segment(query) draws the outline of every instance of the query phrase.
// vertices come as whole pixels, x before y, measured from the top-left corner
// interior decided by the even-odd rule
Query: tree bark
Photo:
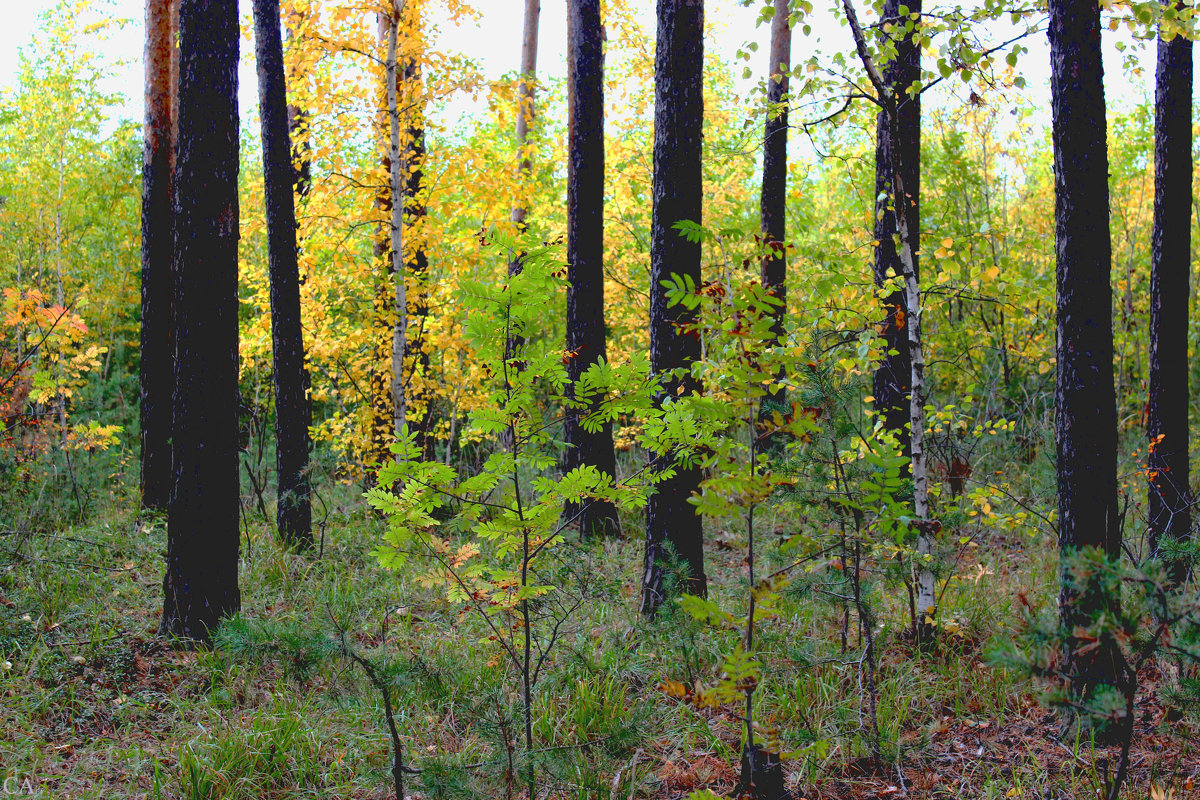
[[[568,0],[568,139],[567,256],[568,272],[566,345],[571,389],[590,366],[606,358],[605,292],[603,262],[604,175],[605,171],[603,92],[603,40],[599,0]],[[579,419],[597,409],[599,402],[593,402],[589,408],[569,411],[565,419],[565,439],[564,472],[587,464],[612,477],[616,471],[611,421],[594,432],[585,431]],[[593,502],[567,508],[567,516],[577,516],[581,537],[618,535],[620,531],[616,508],[610,502]]]
[[[311,412],[306,390],[308,381],[305,367],[300,298],[292,151],[290,142],[278,0],[254,0],[253,7],[263,149],[265,198],[268,238],[271,314],[274,368],[276,455],[278,488],[277,527],[285,544],[302,549],[312,545],[310,488],[308,473]]]
[[[392,169],[390,139],[391,116],[388,109],[392,94],[387,84],[394,79],[394,71],[386,69],[387,55],[390,50],[394,15],[380,12],[376,16],[379,43],[384,52],[385,73],[380,99],[378,119],[378,142],[379,164],[385,176],[377,186],[375,208],[387,215],[387,222],[380,222],[375,241],[374,254],[378,271],[373,300],[373,325],[376,331],[373,343],[369,387],[371,409],[370,440],[365,461],[368,468],[366,479],[369,485],[374,481],[373,471],[390,459],[389,445],[394,441],[396,413],[393,392],[392,358],[396,321],[395,294],[396,276],[392,246],[391,222],[396,199],[392,192]]]
[[[909,243],[913,256],[912,268],[919,281],[920,95],[906,92],[920,76],[920,51],[917,43],[900,33],[896,58],[883,67],[883,81],[895,99],[897,119],[894,126],[888,124],[883,109],[879,114],[877,126],[876,169],[875,249],[874,276],[876,286],[882,286],[889,276],[902,276],[904,272],[897,240],[897,210],[901,203],[914,239]],[[902,287],[891,292],[883,301],[884,318],[881,335],[886,354],[874,373],[873,386],[874,406],[882,416],[885,429],[894,433],[904,455],[911,456],[910,414],[912,363],[906,327],[906,289]],[[900,0],[885,0],[882,20],[897,20]],[[905,189],[903,196],[895,191],[893,173],[898,166]],[[905,2],[912,14],[921,12],[921,0]]]
[[[141,290],[142,311],[140,385],[141,447],[141,506],[148,511],[165,511],[169,503],[171,468],[171,401],[174,383],[172,314],[173,298],[173,203],[172,176],[174,144],[172,58],[174,48],[171,7],[171,0],[146,0],[145,89],[145,119],[143,136]]]
[[[786,312],[786,202],[788,123],[788,109],[786,103],[791,65],[791,32],[788,0],[774,0],[774,15],[772,19],[769,69],[767,89],[768,112],[764,133],[764,159],[760,209],[762,234],[769,251],[761,266],[762,286],[784,304],[774,308],[772,329],[778,340],[783,341]]]
[[[1108,171],[1099,6],[1090,0],[1051,0],[1049,7],[1054,164],[1056,194],[1057,334],[1056,426],[1059,545],[1064,564],[1059,607],[1064,629],[1072,632],[1106,607],[1115,606],[1119,599],[1106,596],[1094,580],[1082,588],[1075,585],[1066,568],[1070,558],[1081,548],[1095,547],[1114,559],[1120,556],[1121,538],[1117,509],[1116,451],[1117,441],[1114,389]],[[1099,686],[1116,680],[1115,653],[1110,645],[1087,646],[1072,635],[1064,653],[1072,694],[1087,697]]]
[[[1188,538],[1191,530],[1191,496],[1189,486],[1188,296],[1191,253],[1190,231],[1192,187],[1192,41],[1178,34],[1168,41],[1159,36],[1156,81],[1155,133],[1155,196],[1152,246],[1148,437],[1149,441],[1149,535],[1152,551],[1158,556],[1166,544]],[[1169,559],[1172,579],[1179,584],[1187,579],[1188,564],[1180,559]]]
[[[540,11],[540,0],[525,0],[520,72],[518,87],[518,112],[516,122],[516,137],[519,153],[517,172],[518,181],[527,180],[531,174],[532,165],[528,145],[529,129],[535,117],[536,68]],[[528,211],[524,206],[518,204],[512,209],[511,220],[518,232],[522,232],[527,228],[526,218]],[[521,256],[516,256],[509,263],[509,275],[520,272]]]
[[[408,310],[406,281],[402,241],[405,183],[402,177],[402,162],[400,146],[400,115],[398,91],[399,72],[398,59],[398,32],[402,16],[395,0],[390,0],[392,8],[389,27],[386,68],[387,88],[389,189],[391,198],[390,242],[391,272],[393,277],[395,318],[392,331],[391,368],[391,391],[393,415],[393,433],[398,439],[406,423],[406,404],[404,378],[404,359],[406,348]]]
[[[699,336],[681,332],[681,327],[698,322],[698,314],[679,304],[668,308],[666,293],[660,282],[676,273],[701,285],[700,244],[686,239],[673,225],[684,220],[700,223],[702,214],[701,136],[703,113],[703,0],[658,0],[655,75],[655,134],[653,164],[653,207],[651,231],[650,342],[652,372],[664,381],[658,403],[668,402],[682,392],[699,392],[700,384],[687,370],[700,356]],[[702,473],[696,468],[677,467],[675,476],[659,483],[647,506],[646,538],[641,606],[642,614],[651,616],[665,599],[667,557],[678,559],[685,573],[683,589],[692,594],[705,595],[707,583],[704,569],[702,521],[688,500],[699,488]],[[660,467],[670,466],[671,457],[661,457]]]
[[[180,48],[178,141],[175,206],[177,230],[174,266],[177,279],[175,393],[173,423],[173,484],[168,515],[167,565],[160,633],[208,641],[219,620],[240,608],[238,581],[239,522],[238,435],[238,149],[237,75],[239,26],[236,0],[181,0],[179,15]]]

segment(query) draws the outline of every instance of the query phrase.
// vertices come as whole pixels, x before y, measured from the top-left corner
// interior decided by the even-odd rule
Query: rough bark
[[[1057,331],[1056,428],[1059,545],[1065,564],[1078,549],[1095,546],[1114,559],[1120,555],[1120,532],[1117,509],[1116,450],[1117,441],[1113,362],[1111,260],[1105,106],[1100,45],[1100,7],[1090,0],[1051,0],[1049,26],[1056,205]],[[1088,647],[1073,638],[1066,644],[1066,668],[1073,694],[1089,697],[1097,686],[1111,683],[1116,678],[1113,654],[1110,646]],[[1064,569],[1059,609],[1065,629],[1071,632],[1102,608],[1118,602],[1095,587],[1075,587]]]
[[[697,313],[678,305],[669,308],[662,282],[674,273],[691,278],[698,287],[701,283],[700,244],[688,241],[674,226],[679,221],[701,222],[702,207],[701,130],[703,114],[703,0],[658,0],[655,75],[655,135],[653,159],[653,207],[651,231],[650,322],[651,370],[664,381],[660,404],[682,392],[697,392],[701,386],[686,370],[700,355],[699,336],[679,330],[697,321]],[[700,488],[700,469],[679,467],[674,477],[660,483],[648,502],[641,611],[651,616],[664,600],[667,551],[684,567],[684,591],[702,595],[706,593],[702,521],[687,499]]]
[[[400,146],[400,116],[398,86],[399,76],[398,53],[398,33],[400,22],[400,12],[393,0],[388,35],[386,70],[387,92],[389,192],[392,199],[389,243],[393,284],[395,317],[392,328],[391,371],[391,392],[393,415],[393,433],[398,439],[406,421],[406,404],[404,378],[404,359],[406,348],[408,314],[407,305],[407,291],[402,242],[405,182],[402,177],[402,158]]]
[[[764,133],[764,156],[760,211],[762,234],[769,251],[761,266],[761,278],[763,287],[785,304],[774,309],[772,331],[782,341],[786,311],[786,252],[783,244],[786,238],[786,202],[788,111],[785,101],[788,92],[791,63],[791,35],[788,0],[774,0],[774,15],[772,20],[767,95],[769,107]]]
[[[141,446],[141,503],[144,510],[166,511],[169,501],[171,466],[171,401],[174,381],[172,316],[173,294],[173,209],[172,174],[174,146],[172,60],[173,43],[170,0],[146,0],[145,115],[143,140],[141,290],[142,314],[140,384]]]
[[[238,420],[238,317],[237,250],[238,234],[238,150],[237,75],[239,26],[236,0],[181,0],[179,15],[180,47],[178,140],[175,207],[177,230],[174,266],[177,280],[175,389],[173,427],[173,484],[168,515],[167,565],[160,633],[207,641],[219,619],[239,609],[238,566],[239,539]]]
[[[903,276],[904,270],[897,242],[897,208],[900,203],[915,240],[909,243],[913,253],[913,269],[919,280],[919,262],[920,110],[920,96],[906,91],[920,76],[920,51],[913,39],[896,34],[897,57],[883,67],[883,80],[896,102],[896,125],[889,125],[882,109],[877,122],[875,240],[874,280],[881,287],[889,276]],[[874,407],[882,417],[885,428],[894,433],[905,455],[911,455],[910,411],[912,364],[906,327],[906,288],[900,287],[883,299],[884,318],[881,332],[886,354],[874,373],[873,387]],[[884,20],[896,20],[901,0],[885,0],[882,16]],[[895,192],[893,174],[898,166],[906,189],[902,196]],[[921,12],[921,0],[905,2],[912,13]]]
[[[568,134],[567,261],[568,265],[567,326],[568,373],[573,386],[590,366],[607,358],[603,256],[604,174],[603,63],[600,0],[568,0]],[[607,422],[596,432],[585,431],[579,419],[598,406],[595,402],[590,408],[570,411],[565,418],[565,439],[568,446],[564,458],[564,471],[587,465],[615,477],[616,467],[611,422]],[[620,531],[616,508],[610,502],[593,502],[567,509],[568,516],[576,516],[582,537],[617,535]]]
[[[292,151],[290,142],[278,0],[253,0],[258,78],[268,244],[275,403],[276,462],[278,487],[277,526],[283,541],[291,547],[306,548],[312,545],[310,488],[308,473],[311,413],[308,399],[301,316]]]
[[[1155,196],[1152,246],[1148,437],[1149,441],[1149,534],[1152,551],[1159,555],[1165,543],[1189,538],[1191,526],[1189,475],[1188,297],[1191,246],[1190,235],[1192,184],[1192,42],[1182,35],[1169,40],[1159,37],[1156,82],[1155,135]],[[1187,579],[1187,564],[1176,558],[1169,567],[1175,582]]]

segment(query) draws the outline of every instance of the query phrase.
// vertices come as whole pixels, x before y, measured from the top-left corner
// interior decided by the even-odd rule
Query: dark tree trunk
[[[1111,259],[1105,105],[1100,45],[1099,6],[1092,0],[1051,0],[1049,26],[1056,203],[1057,319],[1056,442],[1060,551],[1065,563],[1081,548],[1098,548],[1112,558],[1119,558],[1121,541],[1117,510],[1116,433],[1110,274]],[[1065,648],[1066,668],[1073,694],[1087,698],[1100,686],[1116,680],[1112,643],[1090,648],[1072,637]],[[1065,629],[1070,632],[1119,599],[1106,596],[1095,581],[1078,587],[1064,569],[1059,609]]]
[[[1153,553],[1158,554],[1166,543],[1189,538],[1191,523],[1189,476],[1188,296],[1191,252],[1190,233],[1192,186],[1192,41],[1179,34],[1169,41],[1159,38],[1156,83],[1155,140],[1155,194],[1151,278],[1151,312],[1149,390],[1149,535]],[[1187,563],[1174,558],[1170,567],[1173,579],[1179,583],[1187,579]]]
[[[603,234],[605,157],[604,148],[602,31],[599,0],[568,0],[568,102],[569,130],[567,254],[568,269],[567,326],[568,372],[573,385],[590,366],[607,357],[604,307]],[[579,420],[589,409],[570,411],[565,418],[565,438],[568,448],[564,457],[564,470],[590,465],[613,477],[616,469],[611,423],[606,423],[596,432],[585,431]],[[592,502],[568,509],[567,515],[577,516],[582,537],[616,535],[620,532],[616,508],[609,502]]]
[[[403,159],[405,180],[403,224],[404,267],[412,288],[408,294],[409,336],[406,340],[406,359],[411,365],[409,384],[410,407],[421,409],[419,423],[411,427],[417,436],[418,445],[426,456],[432,456],[429,428],[433,420],[432,409],[433,396],[427,383],[430,361],[425,342],[426,327],[429,315],[428,259],[426,250],[424,224],[426,213],[425,197],[422,191],[426,144],[424,124],[424,89],[420,64],[408,58],[403,69],[403,86],[409,115]]]
[[[265,198],[268,238],[276,419],[275,423],[278,491],[277,524],[281,538],[289,546],[303,549],[312,545],[310,490],[308,472],[311,412],[306,392],[307,381],[302,333],[292,154],[289,132],[278,0],[253,0],[263,150]]]
[[[173,294],[173,206],[172,175],[174,146],[172,60],[173,41],[170,0],[146,0],[145,91],[145,111],[142,186],[142,314],[140,384],[142,509],[165,512],[169,503],[171,468],[171,401],[174,381],[172,316]]]
[[[908,94],[907,88],[920,78],[920,49],[911,37],[905,37],[896,41],[897,57],[884,66],[883,77],[896,98],[897,118],[895,127],[889,125],[884,110],[878,114],[876,158],[876,196],[876,200],[874,280],[881,287],[889,275],[900,276],[905,273],[897,246],[896,204],[903,203],[910,233],[914,272],[918,272],[918,260],[920,229],[919,206],[920,170],[920,94]],[[883,301],[884,318],[881,336],[884,340],[885,354],[874,375],[873,386],[874,404],[887,430],[894,432],[905,456],[911,456],[910,407],[912,361],[905,322],[906,299],[903,284],[899,284]],[[894,21],[899,15],[900,0],[885,0],[881,19]],[[893,188],[893,170],[899,166],[905,197],[896,197]],[[921,0],[905,2],[911,13],[921,13]],[[904,471],[911,471],[906,458]]]
[[[690,364],[700,358],[700,342],[697,334],[681,332],[681,326],[697,323],[697,313],[678,304],[669,308],[662,282],[675,273],[701,284],[701,248],[672,227],[680,221],[701,222],[702,200],[701,136],[703,113],[703,0],[658,0],[655,76],[655,130],[653,178],[653,210],[651,232],[650,321],[651,370],[664,378],[663,397],[700,390],[699,383],[686,372]],[[688,499],[700,489],[700,469],[679,467],[674,477],[659,483],[647,506],[646,540],[641,606],[642,614],[652,615],[665,598],[667,557],[677,558],[685,572],[683,590],[700,596],[706,593],[702,522]]]
[[[236,0],[181,0],[179,16],[180,60],[178,141],[175,208],[178,229],[174,264],[177,281],[175,391],[173,425],[173,484],[168,517],[167,566],[160,633],[207,641],[220,618],[239,609],[238,566],[239,541],[238,418],[238,284],[237,280],[238,206],[238,143],[237,78],[239,26]]]
[[[789,23],[788,0],[774,0],[767,93],[769,107],[764,133],[764,157],[761,196],[761,230],[770,254],[762,261],[761,278],[764,288],[786,304],[786,200],[788,112],[785,100],[788,91],[791,60],[791,29]],[[775,308],[772,330],[779,339],[783,337],[786,305]]]

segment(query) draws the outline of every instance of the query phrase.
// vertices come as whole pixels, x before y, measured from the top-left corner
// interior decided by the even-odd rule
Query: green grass
[[[668,607],[652,624],[638,619],[633,581],[641,566],[637,520],[626,520],[627,541],[595,543],[572,556],[590,561],[594,589],[565,626],[536,691],[533,755],[521,753],[518,685],[480,620],[419,579],[418,571],[386,572],[372,558],[383,522],[363,512],[353,489],[334,487],[323,557],[297,555],[279,548],[261,519],[247,519],[241,568],[244,617],[226,628],[215,651],[185,651],[155,640],[165,530],[135,521],[132,498],[116,492],[86,522],[32,534],[0,570],[0,659],[13,665],[0,674],[0,761],[6,776],[29,776],[47,798],[381,798],[390,795],[390,751],[379,694],[337,647],[335,621],[355,649],[380,667],[392,688],[407,763],[422,773],[409,776],[409,793],[424,798],[518,797],[525,758],[533,758],[549,796],[557,798],[668,798],[706,786],[719,793],[732,790],[740,749],[740,707],[696,708],[659,690],[664,679],[708,685],[737,633],[704,629]],[[875,582],[879,651],[878,709],[884,754],[901,768],[912,797],[1089,797],[1103,779],[1087,742],[1063,745],[1045,740],[1055,728],[1028,681],[985,662],[987,647],[1011,638],[1017,592],[1034,605],[1053,602],[1056,574],[1051,541],[978,530],[943,601],[942,618],[955,621],[940,653],[914,654],[905,635],[906,603],[897,587]],[[851,623],[847,652],[840,646],[841,607],[812,589],[788,592],[778,619],[761,623],[759,644],[767,669],[757,695],[760,734],[790,754],[785,771],[797,796],[866,797],[897,783],[897,774],[859,775],[855,767],[869,752],[857,630]],[[1151,784],[1182,792],[1190,773],[1176,762],[1177,749],[1141,763],[1127,797],[1146,797]],[[713,600],[736,609],[744,591],[738,550],[709,550]],[[782,529],[804,524],[805,511],[780,505],[770,517]],[[827,562],[808,568],[814,581],[829,570]],[[710,539],[726,536],[709,525]]]

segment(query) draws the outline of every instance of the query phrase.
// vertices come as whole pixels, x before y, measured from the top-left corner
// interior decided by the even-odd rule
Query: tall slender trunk
[[[772,329],[778,339],[782,342],[786,312],[786,205],[788,122],[788,109],[786,103],[791,65],[791,32],[788,0],[775,0],[771,31],[770,58],[767,88],[768,113],[764,131],[764,154],[760,209],[762,233],[769,251],[761,266],[761,278],[763,287],[782,302],[774,309]]]
[[[899,26],[901,40],[897,46],[897,57],[881,72],[871,56],[851,0],[843,0],[843,8],[855,37],[856,49],[877,91],[880,105],[877,138],[877,188],[881,186],[880,197],[890,193],[892,202],[877,209],[876,234],[881,246],[890,241],[890,248],[876,252],[876,278],[879,283],[888,272],[903,279],[902,305],[888,307],[888,314],[896,316],[895,349],[888,339],[889,357],[893,349],[908,353],[907,426],[901,424],[897,432],[907,432],[910,472],[913,482],[915,527],[917,531],[917,550],[914,637],[919,644],[935,636],[936,579],[929,563],[933,556],[933,539],[938,526],[930,517],[927,464],[924,443],[926,388],[920,287],[918,271],[919,230],[918,223],[920,133],[919,94],[915,94],[913,82],[919,78],[918,28],[909,33]],[[900,5],[889,0],[883,11],[883,20],[896,22]],[[885,364],[876,372],[876,381],[893,382],[898,375]],[[890,406],[895,417],[892,424],[898,423],[899,408]],[[890,260],[881,271],[880,255]],[[891,222],[891,228],[880,227],[878,220]],[[896,403],[904,394],[894,395],[888,403]],[[919,4],[910,8],[910,13],[919,13]]]
[[[141,309],[142,321],[140,336],[141,504],[144,511],[164,511],[168,507],[171,469],[170,438],[173,377],[173,337],[172,322],[173,288],[172,260],[173,244],[173,208],[172,176],[174,141],[174,93],[171,63],[174,49],[171,0],[146,0],[145,89],[145,117],[143,139],[142,195]]]
[[[239,494],[238,463],[238,284],[237,267],[238,217],[238,142],[237,79],[239,26],[237,0],[181,0],[179,15],[180,47],[178,140],[175,205],[178,234],[174,260],[178,289],[176,297],[176,349],[173,427],[173,481],[168,514],[167,563],[160,633],[207,641],[220,618],[238,610]]]
[[[392,193],[392,169],[390,139],[391,118],[389,104],[392,94],[387,84],[394,78],[394,71],[386,68],[394,21],[394,14],[379,12],[377,16],[378,39],[385,66],[384,82],[379,93],[379,109],[377,124],[379,163],[384,174],[376,189],[375,208],[386,215],[387,222],[380,222],[376,236],[374,250],[376,273],[372,323],[374,330],[369,391],[371,408],[370,439],[365,461],[370,469],[385,464],[390,456],[389,446],[395,437],[395,405],[392,390],[392,352],[396,326],[395,290],[396,277],[392,249],[391,221],[396,200]],[[369,469],[367,480],[371,482],[373,478]]]
[[[701,222],[702,212],[703,29],[704,25],[703,0],[658,0],[655,72],[655,126],[651,238],[650,313],[651,371],[664,379],[658,403],[684,392],[698,392],[701,384],[686,369],[701,356],[699,338],[680,329],[697,322],[697,312],[679,304],[668,307],[666,293],[661,283],[675,273],[701,286],[701,249],[699,243],[690,241],[672,226],[681,221]],[[661,482],[648,500],[641,606],[642,613],[651,617],[666,598],[667,558],[677,558],[683,569],[683,590],[699,595],[706,594],[707,582],[704,570],[702,521],[688,500],[699,488],[702,474],[697,467],[676,467],[676,476]],[[673,459],[664,455],[662,466],[667,467]],[[683,369],[681,378],[673,371]]]
[[[402,177],[402,160],[400,146],[400,114],[398,94],[398,35],[402,16],[395,0],[391,0],[392,5],[388,36],[386,69],[387,91],[389,189],[391,198],[390,242],[391,273],[393,278],[395,319],[393,325],[391,357],[391,391],[393,415],[393,433],[398,438],[406,422],[406,406],[404,386],[404,363],[407,329],[407,292],[403,252],[401,239],[404,213],[404,197],[405,183]]]
[[[403,86],[409,115],[402,168],[404,178],[404,270],[411,285],[408,297],[409,336],[406,341],[406,359],[410,372],[406,382],[409,406],[419,410],[419,419],[414,428],[421,451],[431,456],[432,441],[428,432],[433,419],[433,395],[427,382],[430,358],[424,342],[429,314],[428,260],[424,231],[426,211],[423,183],[426,144],[424,124],[425,91],[420,63],[411,56],[404,61]]]
[[[308,471],[311,412],[306,390],[308,382],[305,366],[301,315],[292,151],[289,133],[279,7],[278,0],[253,0],[259,92],[269,263],[272,336],[274,368],[273,375],[276,410],[275,430],[278,491],[277,524],[280,535],[287,545],[304,549],[312,545],[310,489]]]
[[[517,88],[517,99],[516,138],[519,154],[516,174],[518,186],[517,191],[522,193],[524,184],[530,181],[532,173],[532,163],[529,141],[529,129],[535,117],[536,68],[540,9],[540,0],[525,0],[520,75]],[[524,343],[523,333],[512,330],[506,337],[505,348],[505,359],[515,371],[523,369],[523,362],[513,360]],[[518,201],[511,210],[511,221],[517,234],[523,234],[527,229],[527,219],[528,209]],[[523,267],[524,253],[518,249],[510,257],[507,274],[511,277],[520,273]]]
[[[604,176],[605,170],[604,137],[602,28],[599,0],[568,0],[568,134],[567,261],[568,265],[567,326],[568,374],[574,387],[588,367],[607,359],[603,257]],[[588,465],[615,477],[616,467],[611,422],[606,422],[595,432],[586,431],[579,418],[598,409],[599,398],[586,407],[567,412],[564,435],[568,447],[564,456],[564,471]],[[616,508],[608,501],[568,507],[566,515],[577,516],[582,537],[617,535],[620,531]]]
[[[1057,327],[1056,428],[1059,544],[1063,562],[1060,610],[1064,630],[1076,631],[1101,611],[1116,606],[1120,599],[1106,595],[1099,581],[1092,579],[1079,586],[1066,566],[1080,548],[1096,547],[1112,558],[1120,557],[1121,533],[1118,519],[1116,465],[1117,436],[1113,362],[1111,255],[1109,216],[1107,133],[1100,40],[1100,7],[1090,0],[1050,0],[1048,29],[1051,51],[1052,126],[1056,199]],[[1071,692],[1078,697],[1090,698],[1099,686],[1110,685],[1117,679],[1117,650],[1113,642],[1085,642],[1072,635],[1064,653]]]
[[[516,119],[516,138],[519,154],[517,173],[518,182],[530,180],[532,165],[528,141],[530,127],[535,117],[536,70],[540,11],[540,0],[525,0],[520,71],[517,90],[518,100],[518,111]],[[518,232],[524,232],[527,226],[526,219],[529,210],[519,203],[511,210],[511,221]],[[516,254],[509,263],[509,275],[519,273],[521,266],[521,256]]]
[[[1149,534],[1151,547],[1156,556],[1168,545],[1191,536],[1191,496],[1189,486],[1188,294],[1191,255],[1192,139],[1192,42],[1180,34],[1169,40],[1159,37],[1155,113],[1155,191],[1151,278],[1151,309],[1148,434],[1149,438]],[[1188,563],[1176,558],[1169,560],[1172,579],[1180,584],[1187,578]]]
[[[907,216],[909,230],[919,238],[920,134],[920,96],[907,91],[920,76],[920,46],[902,33],[895,33],[900,39],[896,44],[896,57],[883,68],[883,80],[896,106],[896,125],[889,124],[884,110],[880,111],[877,124],[875,238],[874,281],[880,287],[891,277],[903,277],[904,271],[897,235],[899,211]],[[912,365],[911,352],[908,346],[906,287],[900,286],[883,299],[884,318],[881,333],[885,354],[873,377],[874,405],[883,418],[884,427],[895,435],[905,456],[911,453],[911,431],[910,426]],[[899,14],[900,0],[885,0],[882,20],[896,20]],[[912,268],[919,281],[919,240],[910,243],[912,254]],[[911,13],[921,13],[921,0],[905,2]],[[898,192],[894,175],[898,170],[907,190]]]

